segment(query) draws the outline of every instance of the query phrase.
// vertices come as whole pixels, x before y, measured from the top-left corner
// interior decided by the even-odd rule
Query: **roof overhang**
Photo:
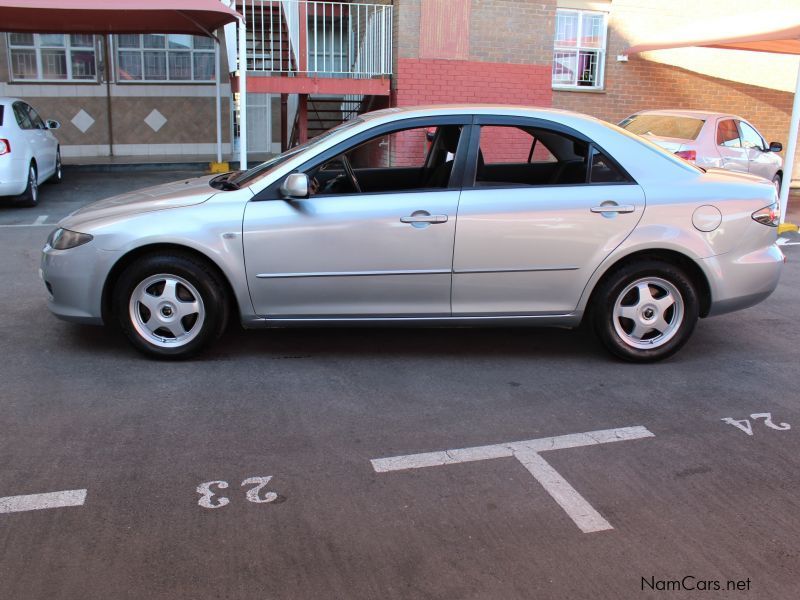
[[[0,0],[0,30],[14,32],[59,33],[92,33],[97,34],[154,32],[211,35],[213,31],[240,18],[237,12],[216,0]]]

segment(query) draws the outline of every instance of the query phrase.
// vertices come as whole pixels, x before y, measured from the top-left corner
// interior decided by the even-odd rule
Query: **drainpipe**
[[[106,86],[107,120],[108,130],[108,134],[109,156],[114,157],[114,152],[113,125],[112,112],[111,87],[111,62],[110,41],[109,43],[110,34],[105,34],[104,39],[105,68]]]
[[[247,67],[246,42],[246,25],[243,17],[239,22],[238,55],[239,81],[239,129],[240,136],[239,140],[240,144],[240,169],[244,170],[247,169],[247,83],[246,79]]]
[[[222,163],[222,136],[221,113],[221,88],[220,59],[220,40],[217,38],[215,42],[215,106],[216,128],[216,145],[217,153],[216,160],[217,164]]]

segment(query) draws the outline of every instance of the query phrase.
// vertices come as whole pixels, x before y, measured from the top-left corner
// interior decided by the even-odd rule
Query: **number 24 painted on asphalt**
[[[791,429],[791,426],[787,423],[783,422],[777,425],[773,422],[771,413],[767,412],[768,413],[756,413],[749,415],[752,420],[764,419],[764,425],[775,430],[783,431]],[[752,436],[753,432],[751,423],[749,419],[736,420],[728,416],[727,418],[720,419],[726,423],[734,426],[745,432],[747,435]]]
[[[195,489],[202,496],[198,501],[199,506],[212,509],[222,507],[230,503],[230,499],[224,496],[218,496],[211,488],[215,486],[220,489],[225,489],[229,487],[228,482],[223,480],[216,480],[202,483]],[[244,480],[241,484],[242,487],[252,485],[252,487],[246,491],[246,498],[249,502],[256,503],[267,503],[274,502],[279,496],[274,492],[267,492],[263,497],[258,494],[269,482],[273,476],[267,476],[265,477],[251,477]],[[212,500],[216,497],[216,501]]]

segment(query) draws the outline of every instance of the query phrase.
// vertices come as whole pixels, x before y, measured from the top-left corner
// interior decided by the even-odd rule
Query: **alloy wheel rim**
[[[35,170],[32,166],[29,172],[29,183],[31,191],[31,196],[35,201],[38,197],[38,184]]]
[[[683,321],[684,309],[684,301],[677,287],[665,279],[654,277],[640,278],[626,286],[618,296],[614,304],[613,315],[613,323],[616,333],[625,344],[633,348],[643,350],[658,348],[669,342],[678,332]]]
[[[156,274],[148,277],[138,284],[131,295],[129,302],[129,313],[130,319],[137,333],[148,342],[161,348],[172,348],[184,346],[196,338],[202,328],[205,318],[205,308],[201,295],[193,285],[182,277],[171,274]]]

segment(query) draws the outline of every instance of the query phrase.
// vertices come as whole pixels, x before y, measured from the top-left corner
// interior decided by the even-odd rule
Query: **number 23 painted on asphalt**
[[[224,496],[218,496],[212,489],[212,485],[220,489],[225,489],[229,487],[228,482],[223,480],[216,480],[200,484],[196,489],[197,493],[201,494],[201,498],[197,501],[199,506],[210,509],[219,508],[229,504],[230,500]],[[258,494],[267,484],[272,478],[272,476],[264,477],[251,477],[244,480],[241,484],[242,487],[252,485],[252,487],[246,491],[246,498],[249,502],[256,503],[267,503],[274,502],[279,496],[274,492],[267,492],[263,497]]]
[[[756,413],[749,415],[752,420],[764,419],[764,425],[775,430],[783,431],[791,429],[791,426],[787,423],[783,422],[777,425],[773,422],[771,413],[767,412],[768,413]],[[746,433],[749,436],[753,436],[753,432],[751,423],[749,419],[736,420],[728,416],[727,418],[720,419],[726,423],[734,426]]]

